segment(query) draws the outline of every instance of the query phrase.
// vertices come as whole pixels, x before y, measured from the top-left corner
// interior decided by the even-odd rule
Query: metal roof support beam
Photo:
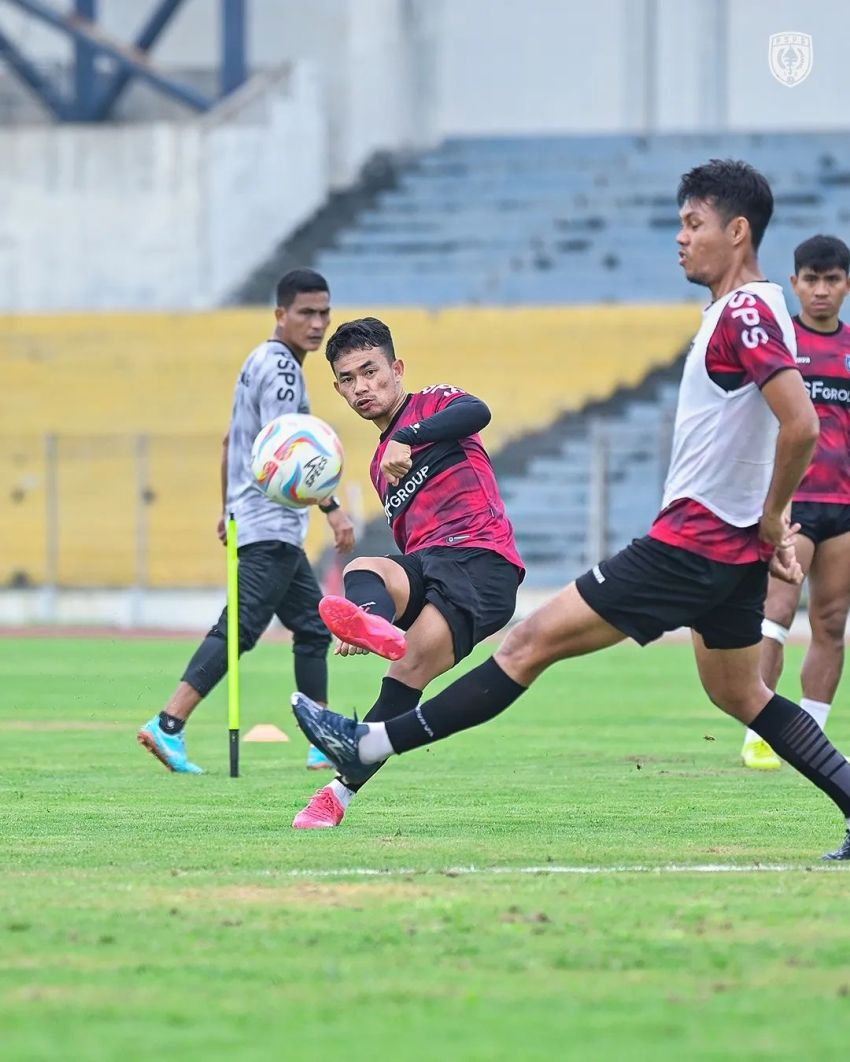
[[[110,56],[124,69],[189,107],[200,112],[208,110],[214,102],[192,88],[181,84],[158,72],[150,64],[146,54],[135,47],[127,47],[101,31],[97,25],[74,15],[62,15],[41,0],[9,0],[18,7],[72,37],[75,42],[82,40],[90,44],[96,51]]]
[[[246,7],[245,0],[221,0],[221,54],[220,77],[220,95],[224,97],[242,85],[246,79],[247,73],[246,50]]]
[[[74,117],[81,121],[87,120],[91,112],[97,88],[97,73],[95,65],[96,51],[89,41],[77,37],[74,42],[75,63],[74,70]],[[94,23],[97,17],[97,0],[75,0],[74,12],[77,17]]]
[[[140,52],[147,53],[153,46],[185,0],[160,0],[159,5],[152,13],[136,38],[133,45]],[[109,117],[114,106],[122,94],[134,74],[129,67],[121,67],[111,75],[108,80],[102,82],[101,90],[97,96],[92,107],[90,117],[98,121]]]
[[[44,76],[33,63],[24,56],[12,41],[0,30],[0,60],[4,60],[23,83],[25,83],[58,120],[67,120],[71,118],[71,111],[63,96],[57,91],[50,79]]]

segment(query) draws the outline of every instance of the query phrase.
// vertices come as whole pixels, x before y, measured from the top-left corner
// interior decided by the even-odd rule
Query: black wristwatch
[[[321,512],[325,514],[329,514],[340,508],[340,503],[336,496],[332,495],[330,497],[319,503],[318,507]]]

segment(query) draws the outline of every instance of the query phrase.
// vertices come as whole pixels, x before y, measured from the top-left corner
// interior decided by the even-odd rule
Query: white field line
[[[628,874],[658,875],[669,874],[741,874],[803,872],[841,872],[845,869],[840,864],[825,863],[815,865],[793,864],[703,864],[687,865],[671,864],[656,866],[645,865],[593,866],[546,865],[540,866],[464,866],[432,869],[356,867],[355,868],[268,870],[264,872],[269,875],[296,878],[333,878],[358,877],[391,878],[417,876],[486,876],[520,874],[525,875],[597,875],[608,876]]]

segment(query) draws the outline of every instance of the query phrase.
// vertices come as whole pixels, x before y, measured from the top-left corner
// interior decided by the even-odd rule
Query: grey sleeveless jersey
[[[226,514],[233,512],[237,521],[239,546],[264,541],[282,541],[301,547],[307,530],[308,511],[288,509],[267,499],[254,482],[250,465],[251,447],[256,436],[269,421],[284,413],[309,413],[309,405],[302,370],[291,351],[279,340],[268,340],[256,347],[245,361],[236,385],[229,434]]]

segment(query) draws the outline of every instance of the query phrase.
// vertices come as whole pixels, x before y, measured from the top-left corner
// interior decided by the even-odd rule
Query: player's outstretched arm
[[[454,399],[444,408],[414,424],[403,427],[393,433],[392,440],[409,445],[455,440],[475,434],[487,426],[491,419],[491,413],[487,405],[477,397],[467,394],[462,394]]]

